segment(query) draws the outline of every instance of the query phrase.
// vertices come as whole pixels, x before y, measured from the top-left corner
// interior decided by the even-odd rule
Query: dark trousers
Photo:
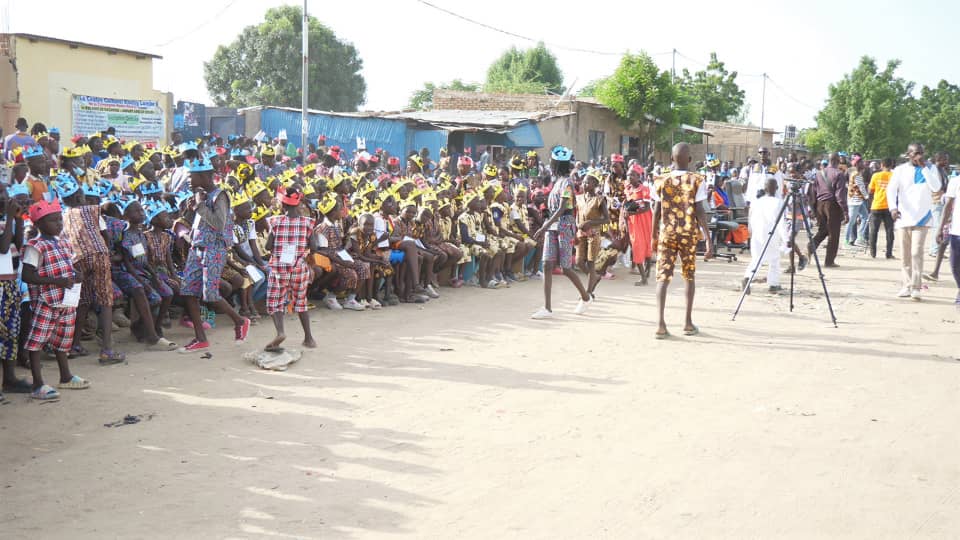
[[[875,210],[871,212],[869,220],[869,237],[870,253],[872,257],[876,257],[877,253],[878,237],[881,225],[882,225],[885,233],[886,241],[886,257],[892,257],[894,241],[894,221],[889,210]]]
[[[959,290],[960,288],[960,236],[950,235],[949,234],[948,239],[950,247],[950,261],[952,273]],[[960,294],[957,294],[958,300],[960,302]]]
[[[838,252],[843,219],[845,218],[844,213],[839,203],[834,200],[817,201],[816,206],[816,214],[818,222],[818,229],[813,241],[811,251],[816,249],[824,239],[829,237],[826,252],[825,265],[831,265],[835,264],[835,260]]]

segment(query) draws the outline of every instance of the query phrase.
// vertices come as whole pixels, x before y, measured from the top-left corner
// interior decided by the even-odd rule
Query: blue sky
[[[489,0],[482,3],[430,0],[434,4],[479,21],[552,45],[568,83],[576,88],[614,71],[621,52],[645,50],[664,68],[669,70],[672,54],[656,54],[678,49],[677,68],[698,69],[714,50],[729,69],[741,72],[738,82],[746,90],[753,123],[760,124],[762,72],[767,72],[773,82],[767,84],[765,124],[781,130],[788,122],[801,127],[814,125],[813,117],[827,95],[827,86],[854,68],[862,55],[874,56],[882,66],[890,58],[901,59],[900,76],[933,87],[941,78],[960,84],[960,63],[954,58],[955,36],[952,28],[960,18],[960,2],[820,1],[786,3],[743,1],[630,2],[598,0],[577,4],[541,1]],[[0,26],[15,32],[28,32],[151,52],[165,56],[155,66],[155,86],[181,99],[208,102],[202,66],[220,44],[230,43],[244,26],[260,22],[268,6],[300,3],[280,0],[139,1],[129,0],[106,7],[101,3],[78,9],[76,3],[59,0],[0,0],[0,18],[6,3],[8,15]],[[531,46],[531,42],[475,26],[412,0],[373,0],[358,4],[313,1],[309,11],[359,49],[368,86],[366,110],[395,110],[404,107],[410,94],[425,81],[483,80],[487,67],[505,48]],[[590,54],[561,48],[594,50],[613,54]],[[413,74],[411,65],[425,66]]]

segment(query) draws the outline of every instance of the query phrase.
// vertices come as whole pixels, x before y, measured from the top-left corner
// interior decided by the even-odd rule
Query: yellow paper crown
[[[498,168],[494,165],[490,164],[490,165],[485,166],[483,170],[483,174],[487,177],[493,178],[498,175]]]
[[[147,182],[147,179],[142,176],[138,176],[132,180],[129,184],[129,188],[133,191],[137,191],[141,186]]]
[[[84,155],[80,147],[74,147],[68,148],[63,150],[62,155],[67,158],[78,158]]]
[[[332,211],[335,207],[337,203],[337,196],[333,193],[327,193],[319,200],[318,205],[318,209],[321,213],[326,214]]]
[[[143,166],[150,163],[150,157],[145,152],[139,161],[137,161],[134,166],[134,170],[139,173]]]
[[[252,213],[252,217],[255,221],[259,221],[259,220],[272,214],[272,212],[267,206],[257,205],[254,209]]]
[[[231,207],[236,207],[250,202],[250,199],[246,192],[242,190],[239,190],[230,194],[231,203]]]
[[[268,191],[267,186],[261,181],[257,179],[254,179],[246,183],[245,190],[249,198],[252,199],[256,197],[260,193],[264,191]]]
[[[303,167],[303,173],[306,174],[313,172],[316,170],[316,164],[312,163],[309,164]]]
[[[274,147],[267,145],[262,149],[261,154],[262,157],[272,157],[276,155]]]

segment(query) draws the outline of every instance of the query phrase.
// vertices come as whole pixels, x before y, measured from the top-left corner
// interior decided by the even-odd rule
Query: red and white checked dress
[[[76,307],[58,307],[64,300],[64,289],[51,284],[43,285],[30,284],[29,287],[33,316],[30,330],[25,347],[26,351],[39,351],[48,343],[53,350],[65,352],[70,350],[73,341],[76,318]],[[75,273],[71,258],[73,250],[68,240],[51,237],[46,237],[41,235],[27,243],[40,253],[36,268],[39,277],[74,277]]]
[[[292,218],[286,215],[272,217],[268,222],[271,233],[274,237],[274,243],[270,258],[267,295],[267,311],[271,314],[284,311],[286,302],[292,303],[294,313],[307,312],[307,291],[314,275],[305,259],[309,251],[309,240],[315,224],[314,219],[307,217]],[[284,263],[280,261],[285,246],[295,246],[295,258],[292,264]]]

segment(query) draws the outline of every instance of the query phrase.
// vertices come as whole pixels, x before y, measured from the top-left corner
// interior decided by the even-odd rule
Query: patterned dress
[[[83,284],[81,290],[81,303],[85,305],[93,304],[105,308],[113,307],[114,293],[111,277],[110,251],[100,230],[106,226],[106,217],[102,227],[99,205],[89,205],[72,208],[67,208],[63,211],[64,235],[75,249],[73,256],[74,265],[83,272]]]
[[[227,258],[227,252],[232,243],[232,229],[234,220],[228,200],[225,223],[222,229],[216,229],[204,219],[200,218],[195,220],[192,236],[191,248],[186,263],[184,273],[184,280],[181,295],[199,297],[205,302],[211,303],[221,300],[219,289],[220,281]],[[215,211],[218,198],[227,196],[222,190],[216,189],[207,196],[204,203],[211,211]]]
[[[330,249],[337,251],[344,249],[344,232],[340,221],[333,222],[327,219],[317,227],[316,232],[324,236]],[[357,271],[353,269],[337,264],[335,260],[331,259],[340,278],[339,288],[352,291],[358,288],[360,278]]]
[[[166,262],[166,255],[172,252],[173,244],[173,236],[171,232],[166,230],[160,231],[151,229],[144,233],[146,240],[149,264],[161,285],[158,289],[158,293],[164,298],[166,298],[164,288],[169,289],[172,297],[174,288],[179,289],[179,284],[174,276],[169,274]]]
[[[705,178],[701,175],[684,171],[675,171],[670,174],[656,178],[655,185],[657,198],[660,202],[660,236],[657,248],[657,281],[669,282],[673,277],[677,256],[681,261],[681,271],[684,279],[690,281],[694,279],[699,226],[695,210],[698,203],[706,199]]]
[[[556,263],[563,269],[573,268],[574,256],[573,252],[576,232],[576,222],[573,214],[574,196],[571,181],[567,178],[561,178],[555,182],[548,198],[548,209],[551,216],[563,207],[563,212],[556,223],[545,233],[542,261],[546,263]]]

